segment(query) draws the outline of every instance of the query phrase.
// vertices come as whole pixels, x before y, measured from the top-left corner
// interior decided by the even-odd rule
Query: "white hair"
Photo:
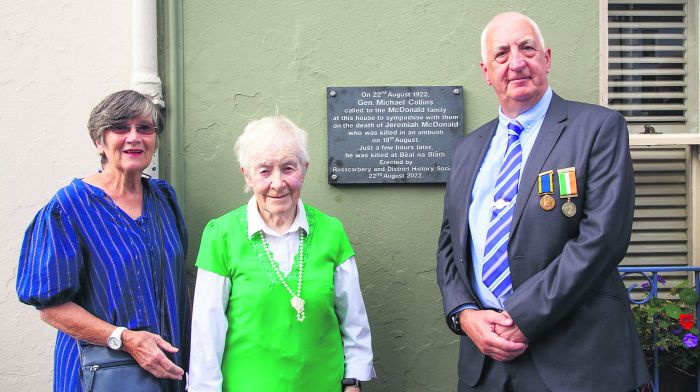
[[[504,12],[497,15],[486,25],[482,31],[481,36],[481,58],[484,63],[488,62],[487,61],[487,55],[486,40],[487,36],[497,20],[504,16],[508,15],[515,16],[519,17],[526,21],[534,30],[537,38],[542,49],[546,48],[543,36],[536,22],[529,17],[523,14],[512,11],[508,12]]]
[[[308,138],[307,132],[300,128],[287,118],[283,116],[268,116],[248,123],[241,134],[236,141],[234,148],[235,153],[239,161],[241,168],[247,171],[251,170],[252,161],[259,152],[264,151],[279,151],[285,148],[291,148],[296,151],[296,155],[301,165],[304,172],[309,161],[307,148]],[[246,192],[250,189],[246,186]]]

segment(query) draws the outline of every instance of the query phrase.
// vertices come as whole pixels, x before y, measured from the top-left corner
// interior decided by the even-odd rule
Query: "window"
[[[697,0],[601,0],[601,87],[601,104],[621,112],[629,124],[631,151],[635,173],[636,206],[631,243],[623,263],[627,265],[687,265],[700,256],[697,245],[693,245],[693,227],[700,227],[700,198],[693,194],[693,183],[697,183],[700,166],[698,123],[698,85]],[[645,135],[653,129],[658,135]]]

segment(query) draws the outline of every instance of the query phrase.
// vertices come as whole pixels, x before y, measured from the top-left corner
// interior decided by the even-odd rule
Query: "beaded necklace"
[[[306,236],[303,230],[299,230],[299,239],[298,258],[299,260],[297,294],[294,293],[284,279],[279,269],[278,264],[273,258],[268,244],[265,240],[262,230],[258,232],[266,255],[274,271],[282,284],[292,297],[290,302],[291,306],[297,313],[297,319],[299,322],[303,322],[305,318],[304,306],[305,302],[301,297],[303,269],[304,244],[305,242]]]

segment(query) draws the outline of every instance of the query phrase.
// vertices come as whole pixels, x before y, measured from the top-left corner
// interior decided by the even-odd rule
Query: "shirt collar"
[[[255,234],[260,231],[268,235],[281,236],[268,226],[264,221],[258,210],[255,195],[248,202],[247,206],[248,224],[248,237],[251,238]],[[295,219],[290,227],[282,235],[293,232],[297,232],[299,229],[303,229],[308,235],[309,231],[304,205],[300,198],[297,203],[297,213]]]
[[[517,120],[523,127],[524,131],[527,131],[540,122],[545,116],[551,102],[553,93],[551,87],[548,87],[543,96],[533,107],[520,114],[514,119],[512,119],[505,115],[499,106],[499,123],[505,126],[514,120]]]

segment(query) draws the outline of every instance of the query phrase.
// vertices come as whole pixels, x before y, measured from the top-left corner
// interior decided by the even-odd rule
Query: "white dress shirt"
[[[199,268],[197,275],[192,318],[191,347],[188,381],[188,391],[193,392],[206,392],[221,391],[223,381],[221,367],[228,325],[226,313],[231,290],[231,279]],[[353,255],[335,268],[334,278],[335,310],[339,321],[345,359],[344,377],[366,381],[376,377],[374,368],[370,329],[360,287],[356,263]],[[251,238],[256,232],[262,231],[281,272],[286,276],[291,272],[294,260],[299,244],[299,230],[309,231],[305,210],[302,201],[298,201],[296,219],[285,233],[279,234],[266,225],[258,211],[255,197],[251,197],[247,205],[248,221],[248,237]]]
[[[507,126],[511,121],[516,120],[523,126],[523,130],[520,134],[520,142],[522,150],[522,163],[520,171],[521,176],[550,104],[552,96],[552,91],[549,87],[543,96],[537,104],[514,119],[510,119],[499,108],[499,122],[496,131],[476,177],[471,195],[469,211],[469,226],[471,238],[471,246],[472,264],[474,271],[472,279],[472,285],[483,306],[492,308],[503,309],[502,299],[498,299],[494,295],[482,281],[482,272],[487,233],[493,209],[495,188],[501,166],[504,159],[507,146],[508,133]]]

